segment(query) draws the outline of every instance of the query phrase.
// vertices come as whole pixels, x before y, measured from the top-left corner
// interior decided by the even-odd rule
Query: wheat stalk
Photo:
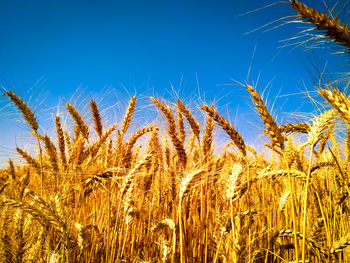
[[[183,198],[187,192],[190,187],[190,185],[203,175],[204,171],[203,169],[199,169],[194,171],[187,174],[182,180],[180,184],[179,190],[179,194],[178,215],[179,233],[180,245],[180,263],[184,262],[185,254],[184,256],[183,245],[183,235],[182,214],[182,204]]]

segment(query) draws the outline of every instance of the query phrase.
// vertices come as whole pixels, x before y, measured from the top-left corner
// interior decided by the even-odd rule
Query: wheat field
[[[89,102],[90,114],[84,117],[73,104],[67,102],[65,106],[68,119],[63,122],[61,113],[54,120],[55,129],[52,136],[41,134],[37,116],[30,105],[13,91],[4,88],[4,94],[18,110],[36,142],[35,153],[17,147],[16,152],[23,162],[16,166],[10,158],[8,168],[0,171],[0,262],[221,262],[350,262],[350,202],[348,197],[350,193],[350,99],[335,81],[323,83],[315,88],[325,109],[307,122],[277,123],[255,86],[249,83],[244,87],[264,125],[265,150],[273,153],[270,157],[245,143],[244,136],[219,112],[214,104],[196,105],[207,119],[202,122],[182,100],[166,101],[161,98],[149,97],[149,101],[157,111],[161,122],[144,126],[136,131],[131,131],[130,126],[134,121],[134,113],[137,106],[137,96],[131,97],[121,122],[105,128],[100,107],[93,98]],[[347,25],[326,13],[320,13],[298,1],[289,1],[289,5],[296,11],[296,16],[306,23],[314,24],[316,30],[326,31],[325,37],[339,44],[349,52],[350,44],[350,32]],[[213,136],[218,131],[226,132],[227,146],[219,148]],[[348,126],[342,136],[336,133]]]

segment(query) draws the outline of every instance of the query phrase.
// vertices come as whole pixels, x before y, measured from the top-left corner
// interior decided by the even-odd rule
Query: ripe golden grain
[[[216,123],[224,129],[227,134],[228,134],[239,150],[244,156],[246,156],[246,152],[245,145],[244,141],[240,134],[234,129],[232,125],[230,125],[228,121],[225,119],[219,114],[217,112],[213,106],[209,108],[207,105],[202,105],[202,110],[203,110],[212,118],[213,118]]]

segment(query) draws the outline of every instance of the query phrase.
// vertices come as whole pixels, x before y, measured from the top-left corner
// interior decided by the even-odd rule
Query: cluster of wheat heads
[[[170,103],[151,96],[150,100],[165,122],[146,126],[134,132],[130,130],[136,105],[136,97],[131,98],[122,122],[105,128],[98,104],[92,98],[89,103],[93,125],[89,126],[87,121],[74,105],[67,103],[66,107],[73,129],[58,115],[54,118],[55,135],[42,134],[36,116],[28,104],[10,90],[3,91],[19,110],[37,142],[37,153],[31,154],[18,146],[17,152],[23,161],[22,165],[14,165],[10,159],[8,169],[0,170],[0,262],[300,262],[350,262],[350,228],[349,193],[350,127],[344,141],[334,132],[341,123],[350,124],[350,98],[333,83],[317,89],[330,107],[308,122],[277,124],[253,84],[245,86],[258,113],[264,123],[267,140],[266,146],[272,149],[274,158],[269,159],[245,143],[243,135],[212,105],[197,105],[206,119],[202,124],[191,109],[180,100]],[[223,149],[218,149],[213,138],[216,128],[226,132],[228,143]],[[293,0],[291,4],[304,19],[308,13],[306,6]],[[304,142],[296,143],[294,137],[303,133]]]

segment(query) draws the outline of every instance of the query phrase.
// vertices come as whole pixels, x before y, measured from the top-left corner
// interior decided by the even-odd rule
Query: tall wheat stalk
[[[15,104],[18,109],[22,114],[24,119],[31,128],[36,136],[37,134],[38,136],[38,131],[39,127],[37,119],[31,108],[17,95],[13,92],[12,91],[8,91],[4,89],[5,94],[9,97],[11,101]],[[37,142],[39,151],[40,172],[41,180],[41,191],[43,194],[43,182],[44,178],[43,169],[42,150],[39,138],[37,136],[36,138]]]
[[[305,263],[306,249],[306,236],[307,214],[307,206],[308,192],[310,180],[312,161],[313,154],[315,145],[317,144],[321,137],[324,130],[328,127],[330,123],[333,119],[335,115],[335,109],[332,109],[327,111],[314,118],[313,123],[308,133],[308,143],[310,146],[310,152],[308,170],[305,187],[304,194],[303,215],[302,236],[303,234],[302,243],[302,262]]]

